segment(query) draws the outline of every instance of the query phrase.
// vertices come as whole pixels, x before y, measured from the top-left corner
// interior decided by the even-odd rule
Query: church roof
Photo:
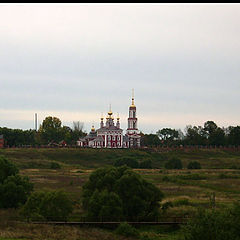
[[[97,141],[100,142],[98,141],[104,142],[103,138],[101,136],[97,136],[96,138],[91,141]]]
[[[105,126],[96,130],[97,131],[102,131],[115,130],[124,131],[122,129],[115,126],[112,126],[112,125],[108,127]]]

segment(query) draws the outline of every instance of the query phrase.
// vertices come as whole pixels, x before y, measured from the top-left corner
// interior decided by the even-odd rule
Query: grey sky
[[[106,115],[110,103],[115,114],[119,111],[122,128],[126,128],[128,109],[131,102],[131,89],[135,88],[135,97],[139,122],[139,129],[146,133],[154,132],[163,127],[183,128],[188,124],[201,125],[208,120],[214,120],[219,126],[240,125],[239,97],[240,83],[240,4],[192,4],[141,4],[97,5],[93,4],[59,5],[6,5],[0,5],[0,126],[29,129],[34,127],[33,117],[35,112],[39,113],[40,122],[48,115],[59,117],[65,125],[71,126],[72,121],[80,120],[84,122],[87,132],[93,122],[97,128],[102,111]]]

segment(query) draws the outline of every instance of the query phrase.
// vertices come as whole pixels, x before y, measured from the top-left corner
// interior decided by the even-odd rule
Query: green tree
[[[50,116],[45,118],[40,126],[39,131],[41,138],[44,143],[48,143],[52,141],[57,142],[61,141],[63,137],[63,133],[61,125],[61,121],[59,118]]]
[[[168,169],[182,169],[182,164],[181,160],[175,157],[173,157],[165,163],[165,168]]]
[[[139,233],[137,229],[130,225],[126,222],[123,222],[122,224],[121,222],[115,231],[117,234],[127,237],[139,237],[140,234]]]
[[[99,217],[104,218],[102,217],[107,217],[106,220],[109,220],[116,217],[122,217],[123,212],[122,211],[122,202],[120,198],[117,194],[113,192],[109,192],[106,190],[100,191],[100,192],[96,189],[90,198],[89,203],[88,216],[93,217]]]
[[[211,240],[216,239],[220,240],[239,239],[240,233],[240,206],[238,202],[232,207],[225,210],[210,210],[202,209],[198,210],[197,214],[189,221],[187,225],[182,227],[182,240]]]
[[[228,135],[228,143],[232,145],[240,145],[240,126],[235,127],[231,126],[228,129],[229,134]]]
[[[145,219],[158,215],[159,206],[159,202],[163,196],[162,192],[155,186],[151,183],[148,182],[139,175],[131,170],[129,167],[124,166],[122,167],[112,167],[100,168],[95,171],[90,175],[89,180],[83,187],[83,207],[87,212],[89,216],[96,216],[109,217],[105,215],[110,211],[111,207],[106,211],[103,212],[100,199],[102,195],[104,196],[108,196],[112,193],[116,194],[115,197],[114,203],[106,205],[109,206],[117,206],[116,202],[119,202],[118,205],[121,209],[115,210],[123,213],[123,217],[128,218],[141,217]]]
[[[152,167],[152,163],[151,159],[146,159],[142,161],[139,163],[139,168],[146,169],[151,169]]]
[[[170,145],[174,145],[175,143],[179,138],[179,131],[178,131],[174,129],[168,128],[164,128],[162,129],[157,131],[156,133],[161,140],[162,140],[163,144]]]
[[[31,194],[26,203],[23,207],[22,210],[22,214],[27,218],[33,220],[43,219],[51,221],[66,221],[69,215],[72,213],[73,209],[73,204],[72,202],[66,193],[60,190],[56,191],[47,191],[35,192]]]
[[[8,176],[15,175],[18,173],[18,170],[16,166],[3,156],[0,156],[0,183],[3,183],[4,181]]]
[[[206,133],[207,138],[208,140],[208,144],[211,145],[215,145],[219,146],[220,145],[224,145],[225,143],[225,133],[223,129],[219,127],[218,127],[216,123],[212,121],[208,121],[204,123],[204,130]]]
[[[0,186],[0,194],[1,198],[0,199],[0,207],[3,208],[16,208],[25,203],[28,197],[33,189],[33,184],[30,182],[28,177],[22,177],[19,175],[15,175],[13,176],[9,176]]]
[[[158,146],[162,143],[161,142],[159,138],[156,134],[143,134],[145,135],[141,137],[141,145],[144,146],[150,146],[148,147]]]
[[[114,161],[114,166],[118,167],[120,166],[127,165],[129,167],[134,168],[138,168],[139,166],[139,164],[137,160],[133,157],[124,157],[116,159],[115,163]]]
[[[188,144],[189,145],[206,145],[207,143],[207,138],[205,130],[200,126],[194,126],[188,125],[185,130],[186,134],[184,141],[184,143]]]
[[[187,168],[190,169],[201,169],[201,164],[197,161],[192,161],[188,163]]]
[[[33,189],[33,184],[29,182],[29,178],[27,177],[23,177],[17,174],[18,170],[16,166],[5,158],[6,157],[1,156],[0,159],[0,208],[16,208],[25,203],[26,201],[28,196]]]

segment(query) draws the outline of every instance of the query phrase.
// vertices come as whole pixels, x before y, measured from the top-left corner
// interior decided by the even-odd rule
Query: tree
[[[91,174],[87,183],[83,187],[83,207],[87,212],[87,216],[104,217],[110,217],[104,214],[111,214],[117,211],[125,218],[132,218],[139,217],[143,219],[150,218],[158,215],[159,203],[163,196],[162,192],[154,185],[148,182],[139,175],[126,166],[121,167],[107,167],[98,169]],[[110,199],[111,194],[114,194],[112,198],[114,202],[108,203],[110,201],[106,199],[106,207],[103,208],[101,201],[102,198]]]
[[[63,134],[62,135],[61,121],[59,118],[50,116],[45,118],[40,126],[39,131],[41,135],[41,137],[44,143],[48,143],[52,141],[56,142],[60,142],[58,141],[62,140]]]
[[[106,221],[117,216],[120,217],[118,218],[122,217],[123,212],[122,211],[122,202],[120,198],[116,193],[112,192],[108,192],[107,190],[99,191],[96,189],[90,198],[89,203],[89,205],[88,216],[93,217],[107,217]]]
[[[228,143],[232,145],[240,145],[240,126],[235,127],[231,126],[228,129],[229,132],[228,137]]]
[[[0,184],[4,182],[5,178],[6,180],[8,176],[15,175],[18,173],[18,170],[16,166],[3,156],[0,156]]]
[[[33,189],[33,184],[30,182],[28,177],[21,177],[20,175],[16,175],[14,176],[10,176],[5,180],[3,184],[0,185],[0,197],[1,195],[0,203],[0,207],[3,208],[16,208],[20,206],[26,202],[28,197]]]
[[[12,129],[4,127],[5,128],[0,128],[0,135],[3,134],[4,136],[5,141],[5,145],[11,147],[16,146],[31,145],[35,145],[36,143],[36,131],[34,130],[30,130]]]
[[[69,215],[72,213],[73,209],[73,204],[66,193],[60,190],[56,191],[47,191],[35,192],[31,194],[26,203],[23,207],[21,213],[26,217],[29,219],[33,220],[37,220],[41,219],[53,221],[55,220],[58,221],[66,221]]]
[[[0,159],[0,208],[16,208],[25,203],[27,199],[28,196],[33,189],[33,184],[29,182],[29,178],[27,177],[21,177],[21,176],[17,174],[18,170],[16,166],[12,163],[8,161],[5,157],[1,156]]]
[[[116,159],[115,164],[114,162],[114,166],[118,167],[120,166],[127,165],[129,167],[134,168],[138,168],[139,166],[139,164],[137,160],[133,157],[124,157]]]
[[[181,160],[175,157],[172,158],[165,163],[165,168],[168,169],[182,169],[182,164]]]
[[[201,169],[201,164],[197,161],[193,161],[189,162],[189,163],[187,167],[189,169]]]
[[[151,169],[152,167],[152,163],[151,159],[146,159],[142,161],[139,163],[139,168],[146,169]]]
[[[219,127],[218,127],[216,123],[212,121],[208,121],[204,123],[204,130],[206,133],[207,138],[208,140],[208,144],[211,145],[215,145],[219,146],[220,145],[224,145],[225,143],[225,133],[223,129]]]
[[[87,134],[83,131],[84,123],[79,121],[74,121],[73,124],[73,137],[76,142],[79,138],[80,137],[82,137],[86,135]]]
[[[179,136],[179,131],[178,131],[174,129],[168,128],[164,128],[162,129],[157,131],[156,133],[161,140],[166,144],[169,145],[173,145],[174,143],[174,141],[178,140]]]
[[[233,207],[225,210],[213,210],[199,209],[196,215],[188,222],[186,226],[183,226],[182,231],[182,240],[208,240],[219,239],[217,240],[239,239],[240,233],[240,226],[239,222],[240,218],[240,207],[239,203],[235,203]]]
[[[207,143],[207,138],[205,130],[200,126],[195,126],[187,125],[185,129],[186,134],[184,142],[189,145],[206,145]]]
[[[145,135],[141,137],[141,145],[148,146],[157,146],[161,144],[161,142],[159,138],[156,134],[145,134]]]

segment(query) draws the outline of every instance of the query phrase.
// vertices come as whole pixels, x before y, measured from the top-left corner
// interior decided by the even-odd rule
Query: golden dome
[[[91,131],[95,131],[95,129],[93,125],[92,126]]]

